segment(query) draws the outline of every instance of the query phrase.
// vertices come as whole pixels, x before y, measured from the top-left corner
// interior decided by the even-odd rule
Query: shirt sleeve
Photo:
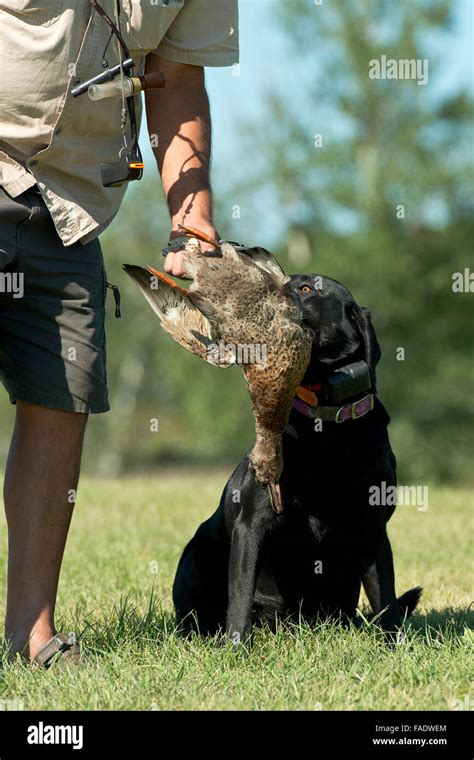
[[[231,66],[239,61],[238,27],[238,0],[184,0],[184,5],[171,25],[159,46],[154,52],[164,58],[176,62],[204,66]]]

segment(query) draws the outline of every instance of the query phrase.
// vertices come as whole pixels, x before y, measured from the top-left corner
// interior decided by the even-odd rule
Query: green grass
[[[452,709],[474,705],[472,658],[472,616],[469,611],[471,571],[468,538],[473,492],[431,488],[428,512],[417,512],[415,507],[399,507],[391,523],[390,533],[395,556],[398,593],[419,584],[425,589],[420,608],[408,625],[406,644],[396,648],[385,646],[374,624],[348,630],[326,623],[311,629],[305,625],[282,625],[275,635],[258,630],[249,650],[198,638],[185,641],[175,633],[170,588],[180,552],[200,522],[215,509],[226,473],[194,475],[166,475],[109,482],[83,479],[61,577],[58,608],[59,629],[78,633],[90,658],[79,669],[59,668],[43,671],[17,662],[0,664],[0,699],[22,700],[25,709],[43,710],[64,709],[164,709],[387,710]],[[0,531],[0,576],[4,587],[6,550],[5,530]]]

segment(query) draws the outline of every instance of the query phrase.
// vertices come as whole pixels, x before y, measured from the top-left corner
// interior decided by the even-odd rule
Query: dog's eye
[[[300,286],[299,290],[303,293],[311,293],[312,291],[312,287],[306,284],[301,286]]]

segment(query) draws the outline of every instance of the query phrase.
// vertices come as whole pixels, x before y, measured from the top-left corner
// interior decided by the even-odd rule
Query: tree
[[[317,4],[309,0],[279,4],[276,23],[288,42],[286,54],[279,57],[291,71],[291,88],[268,94],[265,132],[258,123],[250,132],[249,143],[260,156],[259,173],[248,184],[259,192],[278,193],[280,217],[285,220],[287,241],[278,254],[289,267],[325,273],[347,284],[358,301],[370,306],[384,351],[379,384],[394,418],[393,435],[399,447],[402,477],[454,479],[471,479],[469,437],[473,419],[472,392],[466,399],[465,382],[472,377],[473,321],[467,310],[473,294],[452,292],[452,275],[468,266],[471,256],[472,227],[469,194],[472,184],[472,149],[471,110],[466,93],[459,89],[447,93],[437,85],[437,74],[449,61],[449,41],[452,30],[452,4],[447,0],[393,3],[364,0]],[[370,79],[370,61],[385,59],[428,61],[428,83],[420,86],[416,80]]]

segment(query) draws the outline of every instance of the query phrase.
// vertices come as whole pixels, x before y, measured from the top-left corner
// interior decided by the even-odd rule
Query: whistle
[[[123,80],[123,89],[125,97],[129,97],[136,95],[145,90],[157,89],[164,87],[166,82],[162,73],[158,71],[141,76],[125,76]],[[94,101],[113,97],[117,98],[122,96],[122,81],[120,77],[113,81],[109,81],[104,83],[90,85],[88,91],[89,98]]]
[[[88,91],[89,87],[92,85],[100,84],[106,82],[111,81],[120,73],[121,67],[119,63],[118,65],[105,69],[104,71],[75,88],[71,90],[72,97],[76,97]],[[132,58],[127,58],[122,63],[122,68],[125,73],[134,67],[134,62]]]

